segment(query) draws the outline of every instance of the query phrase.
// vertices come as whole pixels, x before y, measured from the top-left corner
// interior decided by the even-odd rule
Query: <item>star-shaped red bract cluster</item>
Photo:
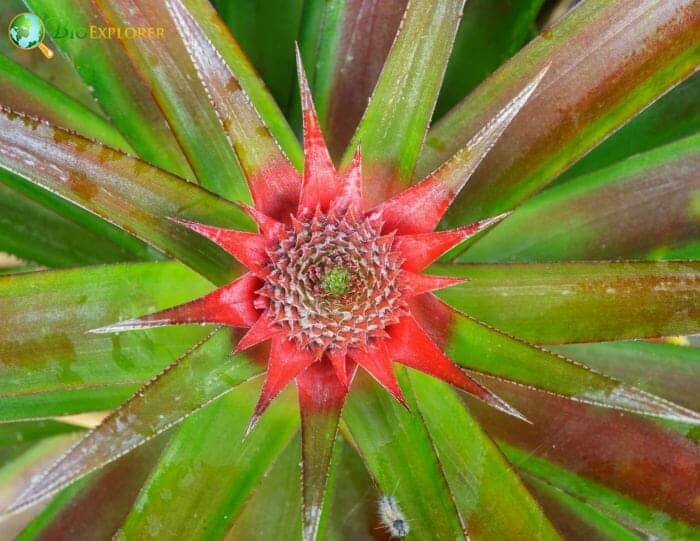
[[[189,323],[224,325],[249,329],[235,347],[237,353],[265,341],[271,341],[265,381],[251,424],[251,428],[269,404],[291,380],[296,380],[302,406],[315,402],[313,393],[334,392],[341,403],[358,366],[365,370],[406,406],[392,363],[396,362],[424,372],[470,393],[513,415],[518,413],[456,366],[427,334],[411,313],[420,309],[430,292],[457,284],[463,280],[420,273],[452,247],[501,218],[494,218],[456,229],[433,232],[455,196],[455,190],[434,175],[377,205],[368,206],[363,199],[361,153],[359,146],[346,170],[338,172],[332,163],[318,121],[303,70],[300,70],[304,130],[304,176],[287,167],[281,172],[270,171],[266,183],[253,192],[255,207],[243,206],[259,227],[257,234],[184,221],[176,221],[215,242],[245,266],[248,271],[237,280],[191,302],[109,327],[110,331]]]

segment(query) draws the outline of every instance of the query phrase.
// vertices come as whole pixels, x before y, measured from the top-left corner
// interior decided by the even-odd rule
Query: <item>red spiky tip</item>
[[[341,405],[356,366],[363,368],[403,404],[407,405],[393,369],[395,362],[423,371],[475,395],[510,414],[519,415],[457,367],[438,347],[412,316],[411,309],[433,290],[449,287],[463,280],[419,273],[450,248],[503,218],[498,217],[450,231],[432,232],[458,192],[453,186],[443,184],[439,172],[376,207],[365,208],[362,193],[361,152],[359,146],[348,168],[340,174],[331,163],[303,72],[300,68],[304,129],[305,168],[298,180],[297,213],[285,217],[264,212],[276,195],[259,191],[256,208],[245,207],[260,229],[259,233],[240,232],[174,219],[177,223],[195,231],[221,246],[250,270],[233,283],[190,303],[93,331],[106,332],[193,322],[230,325],[249,329],[237,345],[237,352],[270,339],[272,343],[265,383],[251,423],[251,428],[272,400],[294,378],[304,393],[341,392]],[[335,385],[313,384],[313,374],[334,379]],[[306,397],[301,404],[325,403],[320,394],[317,401]]]

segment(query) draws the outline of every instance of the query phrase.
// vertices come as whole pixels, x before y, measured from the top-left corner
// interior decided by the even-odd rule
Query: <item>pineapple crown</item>
[[[464,279],[421,274],[422,270],[453,246],[502,219],[503,215],[453,230],[432,232],[467,179],[462,177],[457,184],[445,179],[451,162],[416,185],[376,204],[363,194],[362,154],[359,143],[351,163],[341,172],[333,165],[320,127],[304,71],[297,51],[304,126],[304,175],[297,175],[292,168],[285,168],[272,183],[278,190],[259,186],[253,191],[254,207],[243,206],[260,228],[256,234],[174,219],[178,223],[201,234],[228,251],[249,270],[241,278],[201,298],[179,306],[96,330],[106,332],[183,323],[207,323],[249,328],[235,348],[238,353],[266,341],[271,341],[267,375],[249,430],[271,402],[291,380],[296,379],[300,393],[331,373],[343,397],[358,367],[365,369],[403,404],[407,405],[391,364],[396,361],[442,379],[519,418],[523,416],[482,385],[458,368],[426,333],[412,313],[412,304],[431,292],[461,283]],[[496,131],[489,125],[479,137],[490,146],[538,84],[541,74],[504,109],[505,120]]]

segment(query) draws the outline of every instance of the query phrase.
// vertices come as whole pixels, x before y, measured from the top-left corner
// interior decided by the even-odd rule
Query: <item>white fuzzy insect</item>
[[[410,529],[407,521],[394,497],[387,495],[383,495],[379,498],[378,505],[378,513],[381,524],[386,528],[392,538],[403,538],[409,533]]]

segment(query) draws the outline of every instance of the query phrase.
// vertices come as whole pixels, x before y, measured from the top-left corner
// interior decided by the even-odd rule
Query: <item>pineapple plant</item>
[[[43,20],[49,59],[6,43],[0,52],[0,250],[16,258],[0,278],[0,539],[691,539],[700,538],[700,406],[699,119],[700,7],[691,0],[540,0],[232,1],[182,0],[26,0],[1,7],[4,21],[29,10]]]

